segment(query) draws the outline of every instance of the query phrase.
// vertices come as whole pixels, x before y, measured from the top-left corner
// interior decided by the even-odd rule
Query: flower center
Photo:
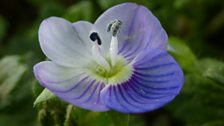
[[[118,34],[122,24],[123,23],[119,20],[116,19],[113,21],[108,25],[107,32],[109,32],[113,35],[112,36],[110,44],[109,55],[108,57],[104,57],[101,52],[101,48],[100,46],[102,43],[100,38],[97,32],[93,32],[90,34],[90,38],[94,43],[92,47],[92,54],[94,60],[92,65],[91,63],[90,74],[90,75],[94,77],[96,79],[104,82],[108,84],[118,84],[123,82],[129,79],[132,73],[132,66],[129,64],[127,62],[122,56],[118,55],[118,43],[117,34]]]
[[[126,62],[126,61],[123,57],[119,56],[117,56],[116,59],[116,64],[113,66],[112,66],[110,58],[107,58],[107,60],[111,67],[109,71],[105,67],[93,62],[93,64],[91,64],[90,70],[89,72],[90,76],[97,80],[105,82],[107,84],[118,84],[128,80],[131,76],[132,72],[132,66]]]

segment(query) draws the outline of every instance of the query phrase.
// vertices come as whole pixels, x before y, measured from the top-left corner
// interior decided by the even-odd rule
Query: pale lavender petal
[[[111,35],[107,31],[107,27],[109,23],[115,19],[119,19],[123,22],[120,31],[118,35],[119,47],[119,53],[127,58],[132,58],[136,56],[141,50],[147,50],[151,48],[156,48],[165,50],[167,45],[167,35],[157,18],[146,8],[133,3],[125,3],[113,7],[109,9],[99,17],[96,21],[94,25],[94,28],[98,31],[100,36],[102,39],[102,45],[105,52],[108,52],[110,43]]]
[[[167,35],[157,18],[145,7],[132,3],[124,3],[111,8],[101,15],[97,20],[94,25],[85,21],[74,22],[73,24],[61,18],[53,17],[47,19],[42,22],[39,31],[39,39],[41,48],[45,54],[51,61],[42,62],[34,66],[34,70],[35,76],[41,85],[45,87],[62,99],[74,105],[94,111],[105,111],[112,109],[126,113],[137,113],[155,110],[172,100],[179,92],[182,86],[184,80],[182,71],[174,59],[165,51],[167,46]],[[90,67],[92,59],[91,48],[93,43],[90,39],[89,36],[93,31],[98,33],[102,43],[101,48],[104,56],[108,56],[112,34],[107,32],[107,25],[117,18],[123,22],[118,37],[118,52],[133,68],[133,73],[129,80],[121,84],[113,85],[106,84],[98,80],[93,78],[86,73],[86,68]]]
[[[93,43],[90,38],[90,35],[93,29],[93,24],[89,23],[91,22],[83,21],[79,21],[72,24],[73,25],[75,30],[77,31],[79,39],[81,40],[85,47],[85,51],[91,54],[91,51]]]
[[[79,67],[88,62],[88,60],[90,56],[88,52],[89,51],[83,51],[86,50],[85,45],[79,37],[79,34],[71,23],[62,18],[54,17],[50,17],[52,18],[45,19],[41,24],[39,30],[39,37],[40,45],[42,50],[49,59],[58,64],[65,66],[75,67]]]
[[[100,91],[106,86],[102,83],[92,79],[82,70],[65,67],[58,65],[50,61],[46,61],[38,64],[34,66],[34,72],[35,76],[42,86],[49,89],[52,92],[62,99],[70,103],[80,107],[94,111],[107,111],[108,109],[102,102],[100,99]]]
[[[126,113],[139,113],[154,110],[164,105],[170,101],[178,95],[184,81],[183,73],[179,66],[173,58],[165,51],[156,49],[153,49],[149,51],[142,52],[141,56],[138,57],[133,65],[134,71],[131,78],[127,81],[121,84],[115,85],[109,85],[103,89],[101,93],[101,97],[107,106],[108,106],[112,109]]]

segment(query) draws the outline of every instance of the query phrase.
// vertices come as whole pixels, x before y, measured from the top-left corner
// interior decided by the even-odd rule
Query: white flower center
[[[122,24],[123,23],[119,20],[115,19],[115,20],[111,22],[108,26],[107,32],[109,32],[112,34],[109,51],[109,57],[104,57],[101,51],[101,46],[100,46],[102,43],[100,37],[99,37],[97,32],[92,32],[90,36],[90,38],[94,43],[92,47],[92,54],[94,61],[98,64],[94,64],[92,65],[90,74],[94,76],[98,79],[105,81],[106,83],[113,84],[121,83],[122,82],[128,80],[132,73],[132,69],[131,65],[129,65],[123,57],[118,55],[118,40],[117,35]]]
[[[116,59],[118,52],[118,42],[117,35],[122,24],[123,23],[119,20],[116,19],[113,21],[108,25],[107,32],[111,32],[112,34],[112,36],[110,44],[110,49],[109,51],[111,64],[112,68],[116,63]],[[94,43],[92,47],[92,55],[96,62],[101,65],[105,67],[109,72],[110,69],[110,65],[106,59],[104,57],[101,52],[101,50],[100,46],[102,43],[100,38],[97,32],[92,32],[90,36],[90,38]],[[94,41],[98,41],[96,42]]]

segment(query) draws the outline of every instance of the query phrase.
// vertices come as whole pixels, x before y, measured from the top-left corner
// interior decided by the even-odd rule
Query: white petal
[[[84,44],[87,52],[91,54],[91,50],[93,43],[90,38],[91,31],[93,30],[93,24],[89,23],[91,22],[83,21],[79,21],[77,22],[76,22],[72,24],[77,32],[78,32],[78,35],[80,39]]]
[[[60,91],[66,90],[73,86],[73,83],[85,77],[86,76],[83,76],[84,71],[80,69],[76,69],[68,67],[64,67],[56,64],[50,61],[45,61],[39,63],[34,66],[34,72],[36,77],[40,82],[43,86],[49,87],[49,89],[52,89]]]
[[[42,49],[46,56],[54,62],[61,65],[66,66],[70,66],[74,67],[75,66],[79,67],[88,62],[88,57],[90,57],[89,53],[86,51],[85,44],[81,41],[79,37],[79,33],[75,30],[74,26],[69,22],[61,18],[53,17],[52,17],[43,21],[40,26],[39,33],[39,37],[40,45]]]

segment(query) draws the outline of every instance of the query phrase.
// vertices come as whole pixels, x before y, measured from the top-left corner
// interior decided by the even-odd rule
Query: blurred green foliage
[[[46,59],[41,51],[38,41],[38,29],[42,20],[51,16],[58,16],[63,17],[72,22],[83,20],[94,22],[98,16],[111,6],[128,1],[126,0],[79,0],[75,1],[67,0],[22,0],[20,1],[12,0],[0,2],[0,84],[0,126],[7,126],[82,126],[150,126],[224,126],[224,65],[223,60],[224,52],[223,47],[224,35],[224,4],[222,0],[147,0],[129,0],[129,2],[135,2],[149,8],[158,18],[170,37],[169,42],[170,46],[169,51],[180,64],[184,71],[185,75],[185,84],[180,94],[176,99],[166,106],[151,113],[124,115],[113,111],[101,113],[87,111],[64,102],[59,99],[47,90],[42,88],[37,82],[33,76],[32,67],[36,63]]]
[[[4,18],[0,16],[0,42],[1,42],[6,33],[7,25],[7,23]]]

